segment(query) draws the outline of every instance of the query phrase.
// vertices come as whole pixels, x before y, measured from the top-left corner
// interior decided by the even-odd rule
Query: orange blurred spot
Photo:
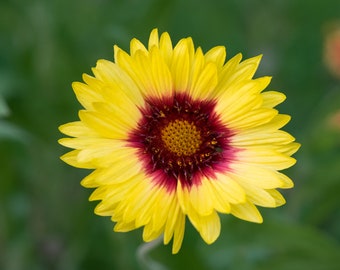
[[[324,50],[324,55],[325,63],[328,68],[333,75],[338,78],[340,78],[340,22],[338,22],[333,24],[331,30],[329,30],[327,34],[325,39]]]
[[[329,125],[333,128],[339,130],[340,130],[340,111],[338,111],[336,112],[329,117]]]

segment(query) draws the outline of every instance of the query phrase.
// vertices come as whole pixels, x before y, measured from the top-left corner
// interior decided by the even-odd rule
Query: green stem
[[[138,261],[143,268],[143,269],[152,270],[166,270],[167,268],[163,265],[160,263],[155,261],[150,258],[150,252],[161,244],[163,238],[162,236],[150,242],[143,243],[139,246],[136,253]]]

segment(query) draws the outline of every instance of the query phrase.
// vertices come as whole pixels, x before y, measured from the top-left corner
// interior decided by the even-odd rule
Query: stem
[[[151,259],[149,255],[150,252],[161,244],[162,240],[162,236],[150,242],[142,243],[138,248],[136,253],[138,262],[143,266],[143,269],[152,270],[166,270],[167,268],[163,265]]]

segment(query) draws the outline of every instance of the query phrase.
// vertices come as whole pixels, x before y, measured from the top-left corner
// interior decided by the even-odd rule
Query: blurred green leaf
[[[208,264],[206,269],[257,269],[261,270],[270,269],[313,269],[317,270],[322,269],[336,270],[340,263],[340,248],[334,241],[311,227],[291,224],[283,222],[277,223],[278,222],[268,221],[261,225],[243,224],[237,222],[228,225],[224,227],[222,239],[218,241],[218,243],[207,248],[201,248],[203,256],[208,257]]]
[[[5,102],[4,98],[0,95],[0,118],[1,118],[8,115],[9,113],[9,109],[6,103]]]
[[[3,120],[0,120],[0,140],[5,139],[18,140],[16,141],[27,142],[30,138],[31,136],[26,132],[21,129],[15,125]]]

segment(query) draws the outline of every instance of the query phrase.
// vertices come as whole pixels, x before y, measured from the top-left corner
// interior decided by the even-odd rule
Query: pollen
[[[170,123],[161,130],[161,136],[163,143],[164,141],[165,146],[169,151],[178,156],[189,156],[195,154],[200,148],[202,141],[200,132],[197,128],[194,123],[191,123],[186,120],[182,120],[176,119]]]

